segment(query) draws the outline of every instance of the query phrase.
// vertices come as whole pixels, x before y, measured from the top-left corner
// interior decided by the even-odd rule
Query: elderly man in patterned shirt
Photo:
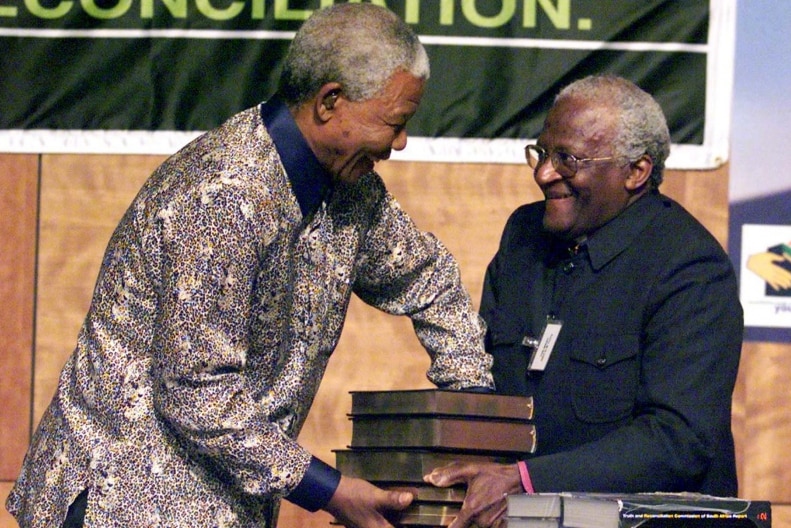
[[[338,341],[351,293],[385,312],[410,316],[419,339],[433,359],[427,377],[441,388],[492,387],[489,358],[482,345],[484,326],[462,285],[456,262],[436,238],[417,229],[373,170],[374,164],[406,146],[405,124],[417,110],[429,72],[427,54],[412,30],[389,10],[370,4],[348,3],[316,11],[297,33],[288,53],[277,94],[267,102],[231,117],[226,123],[196,139],[158,168],[138,194],[111,238],[77,347],[63,369],[56,395],[40,423],[20,475],[6,505],[23,527],[91,526],[114,527],[161,526],[274,526],[281,496],[310,510],[325,509],[347,526],[386,527],[385,511],[407,507],[411,494],[381,490],[364,481],[344,476],[306,451],[295,440],[309,410],[329,358]]]

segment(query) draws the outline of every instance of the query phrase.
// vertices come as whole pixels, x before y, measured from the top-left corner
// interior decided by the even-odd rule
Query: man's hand
[[[334,516],[337,521],[348,528],[394,528],[386,519],[385,514],[389,512],[402,510],[409,506],[414,497],[411,493],[404,491],[387,491],[379,488],[362,479],[342,476],[338,487],[327,505],[325,510]]]
[[[466,496],[459,514],[448,528],[498,528],[505,525],[506,495],[524,492],[517,464],[479,463],[453,463],[436,469],[424,477],[424,481],[439,487],[447,487],[452,485],[465,483],[467,487]]]

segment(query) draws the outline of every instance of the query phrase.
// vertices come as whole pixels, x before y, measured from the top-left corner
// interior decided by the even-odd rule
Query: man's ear
[[[653,162],[651,158],[648,154],[643,154],[640,158],[630,163],[629,174],[626,179],[625,185],[628,191],[636,191],[642,189],[649,181],[653,168]]]
[[[342,91],[340,83],[327,83],[321,87],[314,100],[315,110],[316,114],[321,121],[325,121],[329,120],[335,110],[338,100],[341,96]]]

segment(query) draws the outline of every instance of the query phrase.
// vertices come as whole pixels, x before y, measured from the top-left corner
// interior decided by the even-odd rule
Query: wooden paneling
[[[0,157],[0,333],[3,341],[0,350],[0,438],[0,480],[14,480],[21,464],[29,440],[33,349],[33,316],[37,206],[38,157],[34,155],[8,155]]]
[[[723,247],[727,249],[728,225],[728,166],[726,165],[715,170],[703,171],[667,171],[665,178],[660,188],[663,193],[673,198],[683,205],[714,235]]]
[[[773,528],[787,528],[791,527],[791,504],[787,503],[781,504],[772,504],[772,524]],[[287,527],[280,527],[283,528],[289,528]]]
[[[791,392],[788,385],[791,378],[791,344],[765,343],[748,343],[743,348],[740,386],[743,410],[742,424],[742,445],[740,461],[741,493],[749,497],[759,497],[782,503],[791,504],[791,464],[788,453],[791,443],[791,422],[788,417],[791,400]]]

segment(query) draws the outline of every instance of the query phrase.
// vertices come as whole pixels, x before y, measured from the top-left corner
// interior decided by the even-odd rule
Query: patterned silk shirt
[[[7,506],[23,527],[60,527],[70,503],[85,489],[89,489],[86,527],[273,527],[279,499],[299,488],[316,459],[295,441],[306,417],[331,354],[338,342],[351,294],[388,313],[410,316],[421,343],[432,357],[428,378],[441,388],[492,387],[491,358],[483,350],[484,326],[462,285],[456,261],[433,235],[419,231],[374,172],[353,185],[331,186],[282,103],[269,103],[244,111],[192,142],[158,168],[137,195],[109,241],[90,308],[74,351],[63,368],[55,397],[43,416]],[[267,111],[285,132],[270,133]]]

